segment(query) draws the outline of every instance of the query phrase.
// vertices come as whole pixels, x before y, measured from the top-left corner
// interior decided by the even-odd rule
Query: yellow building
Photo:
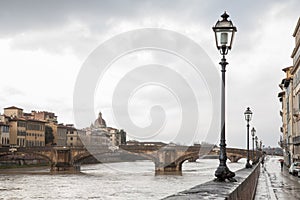
[[[10,107],[4,108],[4,114],[8,119],[10,127],[9,134],[9,141],[10,145],[16,145],[21,147],[32,146],[45,146],[45,121],[37,120],[34,119],[31,114],[25,113],[23,113],[23,109],[15,107],[16,106],[12,106]]]
[[[291,66],[292,67],[287,67],[282,70],[285,72],[286,76],[279,85],[282,90],[278,95],[280,101],[282,106],[282,111],[281,109],[280,114],[282,118],[282,125],[280,129],[282,133],[281,144],[281,146],[283,150],[285,159],[285,164],[290,165],[292,161],[293,148],[292,141],[292,134],[294,133],[293,128],[293,116],[291,110],[292,110],[293,98],[292,92],[293,84],[293,80],[291,70],[292,72],[293,67]]]
[[[52,130],[53,137],[53,141],[45,145],[56,145],[57,143],[57,124],[57,115],[56,117],[55,113],[46,111],[31,111],[31,113],[30,114],[32,119],[43,121],[46,121],[46,126],[50,127]]]
[[[19,118],[23,117],[23,109],[13,106],[5,108],[4,109],[4,115],[8,117],[15,118]]]
[[[16,118],[12,118],[9,120],[10,130],[10,145],[17,145],[21,147],[25,147],[26,141],[26,120],[24,119],[18,118],[14,117]]]
[[[45,124],[46,122],[38,120],[30,119],[26,121],[27,125],[26,130],[26,145],[27,147],[40,146],[45,146]]]
[[[9,125],[3,122],[0,122],[0,147],[4,147],[9,146]]]

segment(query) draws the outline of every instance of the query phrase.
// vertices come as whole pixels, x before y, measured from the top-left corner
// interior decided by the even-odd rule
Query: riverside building
[[[296,161],[300,161],[300,18],[299,18],[293,34],[293,36],[295,39],[295,46],[292,53],[291,57],[293,60],[293,65],[285,68],[283,70],[285,73],[285,77],[279,85],[282,91],[278,94],[279,100],[281,103],[281,108],[280,115],[282,119],[282,126],[280,127],[281,135],[280,145],[283,149],[285,162],[287,165],[291,165],[291,163]]]
[[[45,146],[45,123],[47,122],[40,120],[36,120],[33,118],[27,113],[23,113],[23,109],[13,106],[10,107],[4,108],[4,115],[3,117],[7,119],[7,125],[9,125],[9,145],[16,145],[20,147]]]

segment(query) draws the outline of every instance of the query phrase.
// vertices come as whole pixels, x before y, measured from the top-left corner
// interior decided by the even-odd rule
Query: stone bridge
[[[159,175],[160,174],[181,174],[182,170],[182,163],[187,160],[195,160],[199,158],[199,154],[201,146],[200,145],[188,146],[167,145],[163,146],[149,145],[121,145],[119,148],[127,152],[144,157],[153,161],[155,165],[155,174]]]
[[[155,170],[156,174],[175,173],[181,173],[182,169],[182,163],[187,160],[195,160],[199,158],[200,145],[196,146],[178,146],[174,145],[158,146],[125,145],[121,145],[119,151],[115,152],[107,148],[96,151],[92,151],[92,155],[86,148],[54,147],[41,147],[17,148],[13,153],[10,148],[0,148],[0,157],[10,155],[14,155],[20,159],[27,154],[35,155],[44,159],[48,161],[51,165],[51,172],[64,171],[68,171],[73,172],[80,171],[81,162],[85,159],[89,157],[103,155],[107,156],[122,155],[122,153],[129,154],[138,155],[147,159],[152,160],[155,164]]]
[[[232,162],[237,162],[242,158],[247,158],[247,151],[246,149],[230,148],[226,148],[226,150],[227,158]],[[249,158],[252,162],[256,162],[262,155],[262,152],[260,151],[254,151],[254,158],[252,155],[252,150],[249,150]],[[208,154],[211,155],[219,155],[219,148],[215,148]]]
[[[187,160],[197,160],[201,154],[206,154],[210,151],[209,155],[219,155],[219,149],[215,148],[211,150],[211,146],[206,148],[199,145],[189,146],[180,146],[172,144],[163,146],[157,145],[121,145],[119,150],[115,152],[107,148],[98,149],[91,154],[86,148],[64,147],[41,147],[17,148],[13,153],[10,148],[0,148],[0,157],[11,155],[15,155],[20,158],[27,154],[30,154],[38,156],[48,161],[51,165],[51,172],[64,171],[76,172],[80,170],[80,166],[83,160],[89,157],[100,155],[104,155],[109,157],[118,155],[131,154],[140,156],[153,161],[155,165],[155,174],[181,174],[183,162]],[[227,148],[227,157],[232,162],[237,162],[239,159],[247,157],[247,151],[243,149]],[[261,152],[254,152],[254,159],[261,156]],[[252,155],[252,151],[250,151],[250,159],[253,160]]]
[[[44,159],[48,161],[51,165],[51,172],[64,171],[68,171],[73,172],[80,171],[80,164],[78,159],[82,157],[82,155],[85,155],[89,152],[84,148],[80,148],[58,147],[36,147],[24,148],[20,147],[22,148],[0,148],[0,157],[11,155],[13,155],[19,159],[22,159],[24,156],[29,155],[34,155]]]

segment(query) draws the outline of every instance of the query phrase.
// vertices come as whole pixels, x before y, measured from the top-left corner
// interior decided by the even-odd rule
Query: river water
[[[214,179],[214,174],[219,162],[217,159],[202,159],[195,162],[185,162],[183,165],[183,171],[182,176],[175,176],[171,175],[157,176],[154,175],[154,164],[150,161],[127,162],[117,163],[101,164],[85,165],[81,167],[82,174],[61,174],[51,175],[48,169],[36,169],[32,171],[25,170],[27,172],[14,174],[2,173],[0,176],[0,199],[62,199],[101,199],[108,200],[155,199],[159,199],[208,181]],[[244,160],[237,163],[232,163],[228,162],[228,166],[230,170],[235,171],[245,166]]]

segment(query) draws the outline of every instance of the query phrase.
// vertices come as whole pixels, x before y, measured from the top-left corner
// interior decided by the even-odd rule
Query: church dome
[[[102,118],[102,114],[100,111],[98,117],[95,121],[94,124],[95,129],[96,128],[106,128],[106,123],[104,119]]]

